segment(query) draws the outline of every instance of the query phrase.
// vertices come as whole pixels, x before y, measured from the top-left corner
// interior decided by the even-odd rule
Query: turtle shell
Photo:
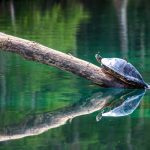
[[[131,81],[132,82],[140,85],[144,87],[147,87],[147,85],[144,81],[141,75],[134,66],[126,61],[126,60],[118,58],[102,58],[101,61],[102,66],[110,73],[116,75],[114,76],[119,76],[120,79],[123,80]]]

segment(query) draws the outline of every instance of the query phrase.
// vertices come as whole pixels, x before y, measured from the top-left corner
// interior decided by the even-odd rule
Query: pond
[[[136,150],[150,149],[149,139],[150,114],[150,90],[125,89],[103,88],[93,84],[91,82],[67,72],[62,71],[56,68],[48,66],[35,62],[28,61],[15,54],[0,52],[0,146],[0,150],[31,150],[36,149],[45,150],[82,149],[80,150],[93,149],[104,149],[125,150],[129,149]],[[136,0],[131,1],[127,0],[105,0],[101,1],[67,0],[62,1],[48,0],[25,0],[23,1],[11,0],[4,1],[0,1],[0,31],[9,34],[30,40],[38,42],[44,45],[72,55],[97,65],[99,65],[94,56],[99,51],[103,57],[117,57],[126,59],[134,65],[139,71],[147,83],[150,83],[150,16],[150,2],[146,0]]]

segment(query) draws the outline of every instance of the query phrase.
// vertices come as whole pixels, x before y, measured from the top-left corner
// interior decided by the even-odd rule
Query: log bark
[[[9,35],[0,32],[0,50],[16,53],[28,60],[36,61],[50,66],[54,66],[62,70],[64,70],[70,72],[79,76],[87,79],[98,85],[108,87],[130,88],[134,88],[134,85],[132,85],[125,83],[110,75],[103,71],[103,69],[93,64],[83,60],[77,58],[71,55],[66,54],[47,47],[37,43],[36,42],[23,39]]]

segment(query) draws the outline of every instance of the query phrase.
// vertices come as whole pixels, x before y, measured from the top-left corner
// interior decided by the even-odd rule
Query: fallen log
[[[129,88],[136,88],[136,85],[131,85],[119,80],[116,78],[108,74],[101,68],[93,64],[83,60],[77,58],[71,55],[66,54],[47,47],[33,41],[31,41],[8,35],[0,32],[0,50],[16,53],[28,60],[36,61],[50,66],[54,66],[62,70],[64,70],[70,72],[79,76],[87,79],[98,85],[105,87],[110,87]]]

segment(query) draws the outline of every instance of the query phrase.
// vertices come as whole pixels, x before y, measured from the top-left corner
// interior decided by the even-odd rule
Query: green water
[[[84,79],[58,69],[41,64],[25,60],[19,56],[11,53],[0,52],[0,146],[0,150],[33,150],[37,149],[44,150],[53,150],[72,149],[91,150],[95,149],[122,150],[146,150],[150,149],[150,145],[149,141],[150,135],[150,92],[146,91],[126,89],[109,89],[101,88]],[[26,0],[22,1],[16,0],[0,0],[0,31],[23,38],[39,42],[39,43],[66,53],[70,53],[75,56],[98,65],[95,59],[94,55],[99,51],[103,57],[116,57],[125,58],[133,64],[141,73],[145,81],[150,83],[150,24],[150,2],[147,0],[136,0],[131,1],[107,0],[100,1],[69,0],[60,1],[46,0]],[[113,117],[111,111],[116,111],[115,107],[120,110],[122,117]],[[106,112],[110,112],[109,116],[105,116]],[[122,111],[121,106],[124,106]]]

